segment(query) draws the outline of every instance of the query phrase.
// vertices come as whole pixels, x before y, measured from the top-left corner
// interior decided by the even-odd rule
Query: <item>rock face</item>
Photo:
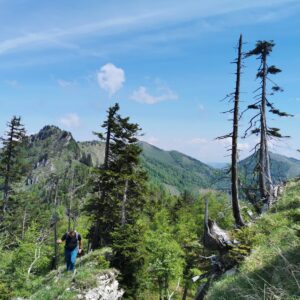
[[[124,291],[123,289],[119,289],[119,284],[116,278],[117,277],[117,273],[113,271],[110,271],[103,274],[99,274],[97,277],[97,285],[96,287],[78,295],[78,299],[91,300],[117,300],[122,299],[123,293],[124,295]]]

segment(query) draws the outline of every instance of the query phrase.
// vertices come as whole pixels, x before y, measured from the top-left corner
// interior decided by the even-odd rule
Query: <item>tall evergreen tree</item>
[[[239,112],[240,90],[240,83],[242,63],[242,35],[240,35],[238,46],[238,57],[234,62],[236,65],[236,84],[234,93],[230,95],[229,94],[230,100],[234,102],[234,107],[230,110],[228,112],[233,114],[233,127],[232,132],[226,135],[220,137],[217,139],[224,139],[231,138],[231,144],[232,142],[231,151],[231,186],[232,206],[233,214],[235,221],[236,226],[240,227],[245,225],[240,211],[239,202],[239,191],[238,184],[239,180],[238,175],[238,139],[239,119],[240,117]]]
[[[103,123],[102,127],[105,128],[105,135],[101,133],[97,134],[99,138],[105,142],[105,151],[104,164],[94,172],[92,177],[93,197],[87,208],[93,216],[94,222],[91,232],[92,249],[98,248],[100,245],[111,243],[111,234],[116,227],[120,225],[123,226],[127,223],[132,221],[134,217],[134,213],[141,209],[143,202],[144,181],[146,177],[144,172],[140,166],[139,155],[141,151],[137,143],[137,136],[140,130],[137,124],[130,123],[128,117],[122,118],[118,113],[120,105],[116,104],[110,108],[109,107],[107,120]]]
[[[91,249],[95,249],[107,241],[107,228],[109,219],[105,218],[109,214],[110,208],[110,204],[107,200],[108,197],[105,192],[112,189],[114,185],[113,174],[109,171],[109,167],[112,157],[111,144],[111,140],[114,139],[114,132],[116,131],[117,121],[116,115],[119,110],[119,104],[117,103],[108,109],[107,114],[107,118],[101,127],[105,129],[105,133],[95,133],[99,138],[100,140],[105,142],[105,153],[103,165],[99,168],[94,170],[91,179],[91,181],[94,197],[89,203],[86,209],[91,212],[93,216],[93,225],[90,231]]]
[[[8,129],[5,136],[1,138],[3,146],[0,156],[0,175],[3,179],[2,191],[3,191],[2,199],[1,208],[4,214],[9,208],[9,198],[12,191],[12,184],[19,181],[24,173],[24,163],[21,156],[22,150],[22,144],[25,139],[25,129],[21,121],[21,117],[14,116],[7,124]]]
[[[249,127],[246,131],[246,135],[250,129],[250,134],[260,135],[260,142],[256,145],[255,150],[258,154],[258,162],[257,166],[259,181],[259,186],[260,196],[264,203],[268,208],[272,199],[273,189],[273,183],[270,170],[270,162],[268,148],[268,140],[275,138],[282,138],[288,136],[282,136],[279,128],[269,127],[267,121],[267,110],[272,114],[282,117],[293,116],[281,111],[274,106],[274,103],[270,102],[268,98],[267,81],[273,83],[271,95],[272,95],[276,92],[280,92],[284,90],[273,82],[269,77],[269,75],[274,75],[282,71],[273,65],[269,66],[267,60],[272,51],[275,44],[273,41],[257,41],[255,48],[246,53],[246,57],[256,56],[260,63],[256,76],[260,81],[260,87],[257,89],[258,93],[255,98],[255,102],[247,107],[249,109],[253,109],[258,111],[255,116],[251,118]]]

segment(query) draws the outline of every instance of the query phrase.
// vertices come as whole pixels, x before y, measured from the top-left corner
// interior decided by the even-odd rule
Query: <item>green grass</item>
[[[76,274],[74,277],[72,272],[65,272],[65,266],[60,266],[58,269],[51,272],[40,281],[36,292],[29,298],[32,300],[51,300],[55,299],[66,300],[73,300],[78,299],[77,295],[89,289],[96,287],[97,284],[96,279],[98,275],[111,271],[108,261],[105,260],[105,253],[111,252],[107,247],[88,254],[83,257],[81,261],[78,258],[77,263]]]
[[[299,223],[300,219],[300,182],[293,181],[289,183],[284,194],[274,206],[271,211],[260,218],[256,223],[251,226],[247,227],[238,233],[239,239],[252,247],[251,253],[240,266],[238,273],[230,276],[224,276],[218,281],[214,283],[205,299],[210,300],[238,300],[242,299],[253,300],[259,300],[264,299],[268,300],[275,299],[295,300],[300,298],[300,227]]]

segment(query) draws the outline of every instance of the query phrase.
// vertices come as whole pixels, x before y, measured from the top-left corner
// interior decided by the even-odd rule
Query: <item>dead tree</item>
[[[226,252],[233,243],[227,233],[227,232],[220,228],[215,221],[209,219],[208,204],[208,199],[206,199],[205,202],[205,211],[204,228],[203,243],[204,247],[208,249],[209,250],[217,250],[221,252],[222,253]]]
[[[50,225],[52,228],[53,226],[54,249],[54,253],[53,257],[52,266],[53,269],[57,269],[58,265],[58,246],[57,242],[58,238],[57,229],[57,224],[59,220],[59,215],[58,215],[56,207],[57,207],[58,197],[59,181],[58,177],[54,176],[54,181],[52,187],[54,190],[54,196],[55,194],[54,201],[54,210],[51,218]]]
[[[34,258],[28,269],[27,274],[27,280],[29,279],[30,275],[35,264],[37,263],[41,256],[41,249],[43,245],[44,241],[45,240],[47,236],[47,232],[46,232],[43,230],[42,229],[40,237],[37,239],[35,251]]]
[[[242,35],[240,35],[238,46],[238,55],[237,59],[232,63],[236,63],[236,79],[235,92],[229,95],[228,95],[230,103],[232,100],[234,103],[234,107],[225,113],[229,113],[233,114],[233,127],[232,132],[223,136],[218,137],[217,139],[224,139],[231,138],[231,169],[230,167],[231,175],[231,186],[232,206],[233,214],[235,221],[236,227],[241,227],[245,225],[245,224],[240,211],[239,200],[239,194],[238,181],[239,183],[238,174],[238,137],[239,121],[240,117],[239,112],[240,90],[240,85],[242,62]]]
[[[267,96],[272,95],[276,92],[281,92],[284,90],[280,87],[269,78],[269,75],[273,75],[282,71],[273,65],[269,66],[267,62],[268,57],[272,51],[275,44],[273,41],[258,41],[254,49],[246,53],[246,57],[256,56],[260,63],[256,77],[258,79],[260,79],[260,86],[255,92],[255,102],[248,106],[248,109],[252,109],[258,112],[250,119],[249,126],[245,133],[245,137],[249,134],[254,134],[260,137],[258,143],[254,149],[257,154],[258,152],[258,161],[255,169],[258,171],[258,180],[260,196],[263,203],[262,211],[267,210],[272,200],[273,190],[273,183],[270,168],[270,160],[268,148],[268,141],[271,139],[278,139],[289,136],[282,136],[279,128],[269,127],[267,121],[267,110],[272,114],[282,117],[293,116],[276,108],[273,103],[269,101]],[[267,82],[271,82],[273,84],[272,91],[269,95],[267,92]]]
[[[209,257],[202,257],[210,260],[211,264],[211,270],[208,272],[199,276],[192,278],[193,282],[206,278],[208,280],[206,282],[201,284],[198,289],[194,300],[203,300],[210,286],[214,279],[222,275],[226,270],[230,269],[234,266],[231,262],[227,262],[223,257],[237,242],[231,240],[227,232],[219,227],[214,221],[209,218],[208,204],[208,200],[206,197],[205,204],[204,232],[203,237],[203,244],[206,249],[214,251],[219,251],[220,255],[213,255]]]

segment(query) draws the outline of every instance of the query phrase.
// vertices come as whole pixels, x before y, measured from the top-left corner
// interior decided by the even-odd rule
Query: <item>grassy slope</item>
[[[78,299],[77,295],[89,289],[96,287],[96,276],[111,271],[107,268],[108,264],[104,257],[104,252],[111,251],[108,249],[104,248],[88,254],[83,257],[81,262],[78,258],[77,263],[76,275],[73,279],[72,273],[66,273],[65,266],[62,266],[57,270],[51,272],[36,284],[38,290],[29,298],[32,300],[51,300],[55,299],[66,300],[73,300]]]
[[[251,243],[252,252],[241,265],[238,273],[222,278],[213,285],[205,299],[210,300],[235,300],[245,299],[250,300],[273,299],[283,299],[290,300],[295,299],[300,299],[300,227],[299,223],[300,219],[300,182],[293,181],[289,183],[284,194],[270,212],[266,214],[253,225],[244,229],[240,234],[240,238]]]

